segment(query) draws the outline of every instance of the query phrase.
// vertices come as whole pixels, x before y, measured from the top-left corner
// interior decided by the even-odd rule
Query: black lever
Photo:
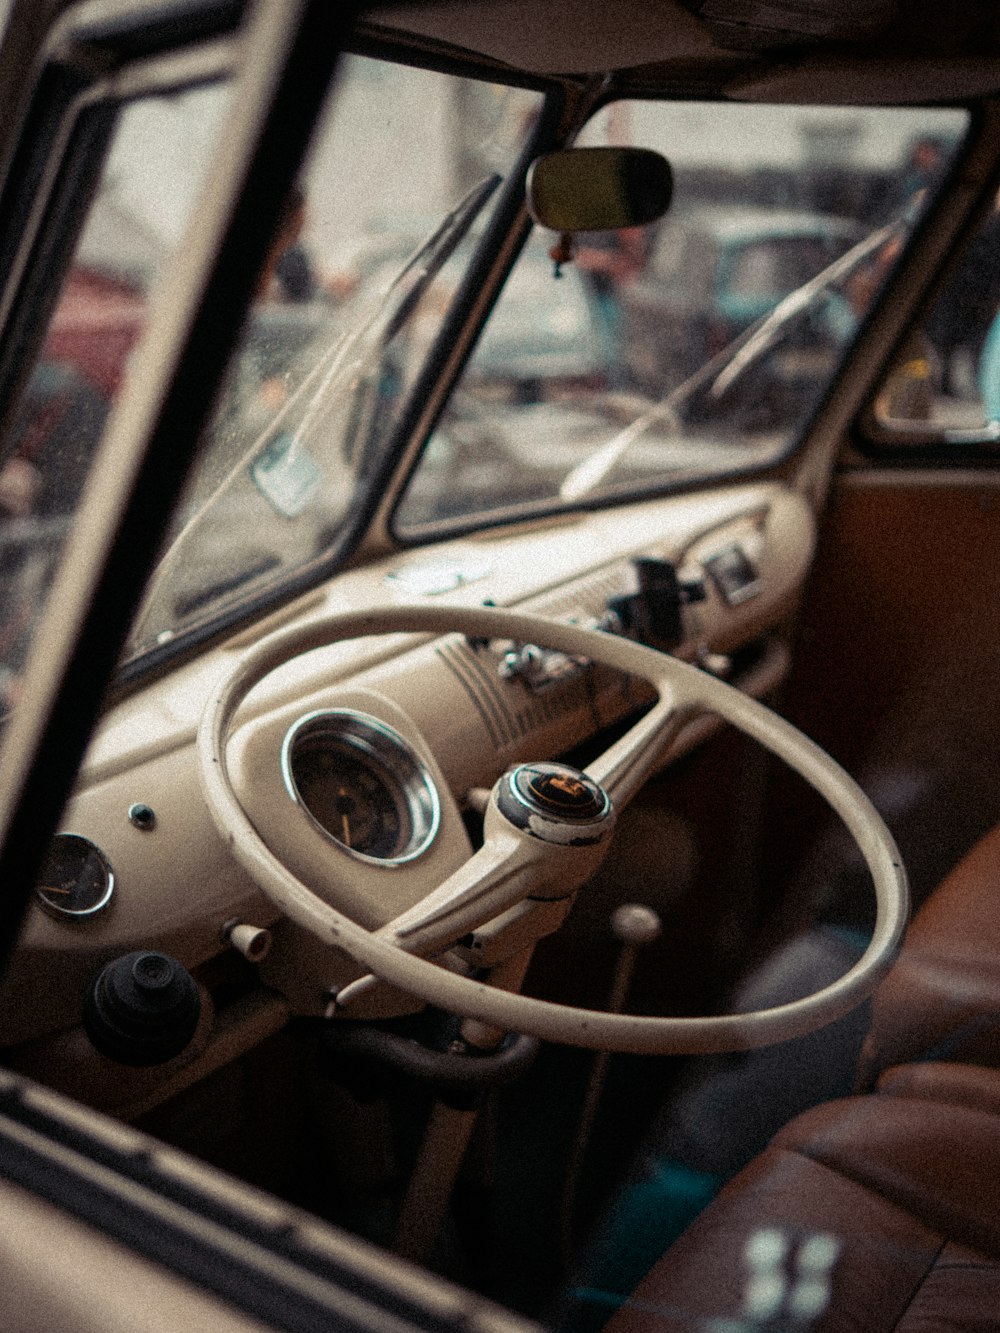
[[[632,561],[637,583],[637,591],[609,599],[608,608],[618,618],[625,633],[641,642],[660,648],[676,648],[684,639],[681,608],[685,605],[706,600],[706,590],[703,578],[681,580],[675,565],[665,559],[653,557],[638,557]]]

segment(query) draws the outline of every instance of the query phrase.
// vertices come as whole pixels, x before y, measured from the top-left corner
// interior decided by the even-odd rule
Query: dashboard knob
[[[259,963],[266,957],[270,950],[272,942],[272,936],[270,930],[237,920],[233,920],[225,925],[222,933],[224,941],[230,945],[252,963]]]
[[[165,1062],[180,1053],[194,1037],[201,1011],[201,1001],[197,985],[185,967],[169,955],[148,951],[136,951],[110,962],[96,978],[86,999],[84,1009],[84,1026],[93,1045],[103,1054],[120,1063],[132,1066],[149,1066]]]
[[[668,560],[655,557],[637,557],[631,561],[635,590],[608,600],[607,614],[619,622],[624,632],[644,643],[666,649],[674,648],[684,641],[683,606],[706,600],[706,587],[700,571],[685,570],[683,578],[675,565]]]

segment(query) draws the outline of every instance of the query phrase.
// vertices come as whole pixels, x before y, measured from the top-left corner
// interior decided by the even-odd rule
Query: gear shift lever
[[[567,1168],[561,1215],[561,1242],[564,1267],[568,1267],[572,1252],[574,1215],[579,1178],[590,1141],[607,1072],[609,1053],[601,1050],[594,1055],[583,1101],[575,1140]],[[618,1013],[623,1011],[639,950],[654,942],[663,931],[659,915],[649,906],[631,903],[620,906],[612,915],[610,922],[612,932],[621,944],[612,981],[607,1007],[609,1012]]]

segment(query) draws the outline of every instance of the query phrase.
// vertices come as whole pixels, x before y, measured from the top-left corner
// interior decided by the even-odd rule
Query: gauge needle
[[[44,893],[49,893],[60,894],[69,896],[74,891],[70,888],[68,888],[53,886],[40,886],[40,891]]]
[[[345,844],[349,849],[351,846],[351,840],[349,820],[346,810],[342,808],[341,815],[343,838]],[[345,789],[341,788],[339,792],[340,796],[345,799],[349,799],[348,794]]]

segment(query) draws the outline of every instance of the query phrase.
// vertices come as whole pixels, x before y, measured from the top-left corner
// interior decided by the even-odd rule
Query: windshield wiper
[[[475,186],[445,218],[392,279],[370,316],[354,330],[335,341],[327,355],[320,360],[300,386],[256,440],[220,490],[253,459],[262,455],[304,404],[304,412],[287,445],[288,452],[299,449],[332,396],[336,397],[340,389],[351,384],[354,395],[363,389],[389,345],[406,324],[425,291],[464,238],[480,212],[503,179],[495,173]],[[214,495],[205,506],[211,507]]]
[[[174,635],[178,622],[196,606],[204,612],[266,576],[272,582],[285,569],[314,557],[318,532],[329,535],[345,513],[362,472],[361,450],[352,446],[364,420],[363,401],[384,362],[389,347],[409,321],[426,290],[466,236],[503,177],[494,173],[477,184],[447,215],[390,281],[372,310],[354,329],[335,339],[301,383],[225,476],[180,530],[157,569],[132,638],[133,652]],[[212,530],[217,513],[232,502],[255,516],[246,520],[262,543],[273,548],[275,559],[263,562],[259,546],[246,563],[247,576],[233,578],[232,567],[239,565],[239,550],[233,553],[225,579],[199,587],[191,586],[191,572],[220,566],[217,550],[210,560],[197,558],[204,535]],[[317,521],[300,523],[293,537],[288,524],[302,515]],[[269,511],[277,516],[281,527],[272,529]]]
[[[906,235],[913,221],[909,213],[904,213],[869,234],[809,281],[790,294],[635,421],[625,427],[567,474],[559,488],[559,498],[570,503],[592,494],[635,441],[656,425],[665,424],[674,438],[680,437],[684,423],[683,410],[699,392],[717,401],[778,341],[795,317],[814,308],[833,286],[847,278],[865,261],[890,242]]]
[[[708,390],[712,397],[719,398],[728,390],[754,361],[774,344],[792,318],[813,305],[816,299],[836,283],[849,276],[861,262],[877,252],[885,244],[906,234],[912,220],[904,214],[872,232],[812,279],[792,292],[752,327]]]
[[[361,393],[382,360],[388,346],[408,322],[425,291],[469,231],[479,213],[503,179],[495,173],[476,185],[444,219],[393,278],[371,314],[359,327],[337,341],[258,438],[233,473],[238,473],[248,460],[260,457],[283,431],[286,424],[306,404],[302,417],[285,448],[289,455],[299,450],[328,405],[346,387],[349,399]]]

